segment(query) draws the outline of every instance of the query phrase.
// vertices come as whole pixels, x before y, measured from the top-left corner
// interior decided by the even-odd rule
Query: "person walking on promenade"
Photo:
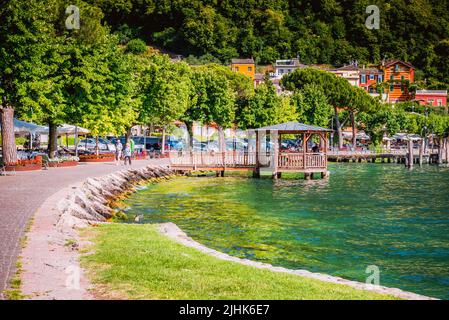
[[[127,163],[127,159],[129,163],[130,166],[131,164],[131,157],[132,153],[131,150],[130,143],[126,143],[126,145],[124,151],[124,162],[125,166]]]
[[[121,158],[123,149],[123,146],[120,140],[121,139],[117,139],[116,146],[116,165],[118,166],[120,163]]]

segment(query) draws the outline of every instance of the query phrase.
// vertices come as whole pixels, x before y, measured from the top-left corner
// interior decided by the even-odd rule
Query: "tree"
[[[295,103],[299,121],[308,124],[325,127],[327,128],[332,117],[333,110],[332,106],[328,103],[327,98],[320,88],[320,87],[314,84],[306,84],[302,89],[295,92],[292,97],[292,101]]]
[[[356,113],[376,109],[381,103],[370,96],[361,88],[351,86],[346,79],[338,77],[332,73],[310,68],[300,69],[283,77],[282,83],[286,89],[293,91],[300,90],[309,84],[313,84],[321,90],[327,98],[328,103],[334,107],[334,115],[340,149],[343,145],[342,129],[348,119],[340,122],[340,111],[344,109],[348,111],[353,130],[353,145],[355,145],[356,135],[355,136],[356,118]]]
[[[102,15],[100,10],[81,1],[76,1],[77,5],[83,13],[83,23],[81,29],[72,31],[66,30],[64,26],[65,16],[65,5],[63,1],[53,0],[44,2],[38,1],[9,1],[2,9],[0,15],[5,17],[6,23],[2,26],[0,42],[4,45],[0,53],[2,62],[0,66],[0,72],[6,95],[5,100],[16,108],[16,113],[22,118],[48,124],[50,129],[49,140],[49,156],[54,157],[57,150],[57,125],[69,120],[68,111],[72,106],[68,104],[71,95],[70,86],[73,62],[77,57],[72,55],[74,47],[82,47],[95,42],[106,34],[106,30],[101,24]],[[7,139],[4,143],[9,144]]]
[[[189,105],[189,96],[191,88],[190,73],[189,67],[184,63],[171,63],[168,56],[154,55],[141,74],[141,81],[142,85],[141,90],[141,111],[139,114],[141,122],[152,123],[157,123],[163,127],[162,148],[162,152],[164,152],[165,144],[165,127],[181,117],[186,111]]]
[[[22,107],[22,103],[32,101],[27,93],[28,89],[36,87],[37,91],[43,84],[41,75],[48,73],[48,67],[44,62],[54,41],[55,32],[54,28],[47,20],[55,18],[54,6],[56,1],[50,1],[44,4],[38,0],[20,1],[7,1],[0,8],[0,19],[2,23],[0,27],[0,94],[3,98],[1,111],[2,115],[2,149],[5,163],[13,163],[17,161],[16,149],[12,124],[14,112],[20,114],[32,111],[29,104]]]
[[[92,135],[97,136],[109,134],[123,134],[137,118],[136,110],[139,102],[135,85],[133,69],[134,65],[131,56],[124,54],[123,50],[117,46],[117,38],[108,36],[104,41],[93,46],[88,47],[77,63],[77,73],[73,75],[73,87],[72,87],[74,102],[76,106],[72,113],[79,120],[81,125],[91,130]]]
[[[238,111],[237,122],[238,126],[242,128],[256,128],[291,121],[297,120],[298,116],[295,106],[290,100],[289,97],[281,95],[282,96],[277,95],[276,90],[272,82],[266,79],[266,81],[257,87],[253,96],[249,97],[246,103],[241,105]]]
[[[190,146],[192,146],[192,133],[191,129],[194,121],[198,121],[205,124],[216,124],[219,132],[219,145],[220,151],[225,151],[224,129],[232,126],[235,116],[235,105],[236,94],[233,90],[231,83],[224,74],[216,71],[214,65],[208,65],[193,68],[192,77],[193,90],[191,95],[190,106],[183,118],[189,130],[190,138]]]

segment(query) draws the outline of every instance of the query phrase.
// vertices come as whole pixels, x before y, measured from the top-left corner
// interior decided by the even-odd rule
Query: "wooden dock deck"
[[[260,177],[261,170],[270,172],[273,178],[280,178],[283,172],[294,172],[303,173],[306,179],[317,173],[324,177],[328,176],[327,166],[328,134],[331,130],[296,122],[288,122],[281,124],[268,126],[252,130],[255,134],[254,144],[248,144],[244,150],[226,150],[225,143],[221,143],[220,152],[196,152],[192,151],[176,152],[170,152],[170,166],[175,170],[184,171],[206,170],[215,171],[223,177],[226,170],[252,170],[255,177]],[[282,135],[300,136],[301,145],[295,151],[289,152],[281,150]]]
[[[258,170],[264,168],[268,170],[272,169],[273,173],[292,172],[296,172],[309,174],[320,173],[324,176],[327,176],[327,156],[323,153],[278,153],[277,159],[274,153],[263,153],[258,155],[256,152],[232,151],[225,152],[171,152],[169,156],[171,169],[182,171],[200,171],[202,170],[222,172],[227,171],[253,171],[256,175]]]

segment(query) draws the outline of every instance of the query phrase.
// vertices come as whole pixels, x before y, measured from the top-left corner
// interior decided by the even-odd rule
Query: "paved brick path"
[[[59,190],[63,188],[91,177],[101,176],[119,170],[123,170],[124,166],[116,166],[112,163],[104,163],[100,164],[80,164],[79,166],[70,168],[53,168],[46,170],[35,172],[25,172],[7,176],[0,176],[0,299],[5,299],[1,292],[7,288],[8,282],[14,273],[17,256],[20,250],[20,239],[24,234],[24,230],[29,220],[46,199]],[[149,164],[160,165],[168,164],[166,160],[142,160],[140,161],[134,161],[132,167],[139,168]]]

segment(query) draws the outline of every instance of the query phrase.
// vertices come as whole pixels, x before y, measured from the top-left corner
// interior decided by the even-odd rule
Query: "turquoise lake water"
[[[321,272],[364,282],[368,274],[364,272],[369,265],[379,266],[381,284],[439,298],[449,299],[449,167],[426,166],[409,171],[402,166],[390,164],[330,164],[330,179],[309,181],[294,179],[271,180],[240,177],[184,177],[153,185],[132,195],[126,202],[128,206],[127,214],[131,222],[136,215],[144,214],[144,223],[163,222],[174,222],[191,237],[207,246],[235,256],[269,263],[277,266]]]

